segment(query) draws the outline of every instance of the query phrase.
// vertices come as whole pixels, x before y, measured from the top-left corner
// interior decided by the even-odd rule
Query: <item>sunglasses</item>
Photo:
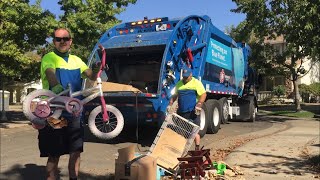
[[[69,37],[55,37],[55,41],[60,42],[61,42],[62,39],[64,42],[69,41],[72,39]]]

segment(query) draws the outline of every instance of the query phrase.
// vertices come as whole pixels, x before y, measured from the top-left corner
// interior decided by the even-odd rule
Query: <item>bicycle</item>
[[[70,87],[58,94],[56,94],[49,90],[42,89],[36,90],[27,95],[23,103],[23,111],[25,116],[31,121],[32,125],[35,129],[41,129],[48,125],[48,124],[55,128],[51,123],[48,123],[48,118],[59,119],[64,109],[69,113],[73,114],[74,117],[79,117],[83,109],[83,105],[100,96],[100,105],[96,107],[90,112],[88,120],[88,125],[91,132],[97,137],[101,139],[111,139],[119,135],[123,129],[124,123],[124,118],[120,111],[115,107],[111,105],[107,105],[103,95],[101,75],[102,71],[105,69],[106,61],[106,51],[102,45],[98,45],[102,52],[102,56],[99,70],[97,74],[97,85],[93,87],[79,91],[73,92]],[[74,98],[81,95],[88,95],[81,100]]]

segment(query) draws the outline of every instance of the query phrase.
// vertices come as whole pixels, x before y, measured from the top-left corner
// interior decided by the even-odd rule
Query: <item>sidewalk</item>
[[[297,119],[284,122],[288,123],[289,127],[283,131],[253,140],[234,150],[229,154],[225,160],[225,162],[232,166],[240,166],[241,170],[244,174],[242,177],[247,180],[256,179],[261,180],[278,179],[276,180],[287,179],[293,180],[300,179],[312,179],[319,178],[319,169],[315,173],[314,168],[319,168],[320,155],[320,142],[319,138],[320,132],[320,119]],[[307,158],[313,160],[319,166],[311,168]]]

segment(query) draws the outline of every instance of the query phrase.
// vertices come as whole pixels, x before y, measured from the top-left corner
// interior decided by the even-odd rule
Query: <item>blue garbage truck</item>
[[[193,76],[202,82],[207,92],[207,97],[201,112],[200,135],[202,136],[207,133],[218,133],[221,123],[226,123],[233,118],[255,121],[257,109],[255,72],[248,64],[248,60],[251,50],[247,44],[242,42],[237,43],[231,38],[212,24],[210,17],[206,16],[192,15],[184,18],[169,19],[168,17],[150,19],[146,17],[141,20],[119,24],[107,30],[98,41],[89,58],[88,65],[92,66],[102,59],[97,45],[101,44],[106,50],[106,61],[107,67],[102,76],[105,82],[104,87],[104,96],[107,104],[112,104],[120,110],[125,120],[125,125],[138,122],[153,125],[161,125],[165,117],[167,107],[174,90],[176,83],[181,79],[181,69],[185,64],[191,67]],[[88,80],[84,82],[83,88],[87,87]]]

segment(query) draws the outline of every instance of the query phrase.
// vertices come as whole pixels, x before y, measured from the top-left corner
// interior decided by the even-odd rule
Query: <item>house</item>
[[[293,86],[293,82],[285,77],[281,75],[277,75],[279,76],[264,76],[262,80],[262,84],[260,85],[258,97],[258,101],[262,101],[264,100],[272,97],[272,91],[274,87],[281,85],[285,86],[286,90],[286,97],[287,97],[291,94],[292,94],[294,88]],[[309,85],[316,82],[320,82],[320,62],[315,63],[310,60],[311,59],[305,58],[302,61],[303,62],[302,66],[306,71],[308,73],[306,73],[300,78],[297,81],[298,84],[304,84]],[[266,39],[265,39],[264,43],[268,43],[273,46],[276,51],[281,54],[285,50],[286,44],[285,40],[284,40],[283,36],[279,36],[272,40]],[[298,66],[300,65],[301,61],[301,60],[298,62]],[[289,102],[292,102],[292,98],[291,101]]]
[[[16,83],[13,85],[11,85],[7,86],[6,90],[10,92],[10,96],[9,101],[10,104],[21,104],[26,96],[27,95],[34,90],[38,89],[42,89],[42,87],[41,80],[36,80],[38,81],[34,81],[27,83]]]

